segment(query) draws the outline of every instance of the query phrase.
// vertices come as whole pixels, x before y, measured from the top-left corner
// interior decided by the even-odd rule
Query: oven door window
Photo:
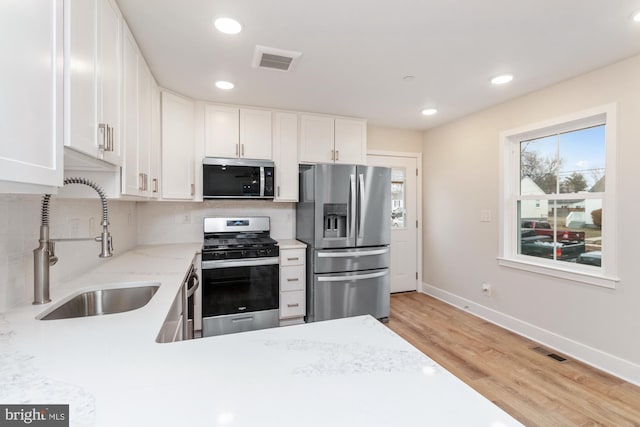
[[[203,194],[212,197],[260,197],[260,167],[239,166],[203,165]]]
[[[248,312],[276,309],[279,307],[279,267],[277,263],[272,265],[203,269],[202,311],[203,317],[207,317]]]

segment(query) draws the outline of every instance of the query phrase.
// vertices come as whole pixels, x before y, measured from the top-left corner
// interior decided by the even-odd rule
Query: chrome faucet
[[[55,241],[80,241],[93,240],[101,243],[100,258],[107,258],[112,256],[113,247],[112,243],[112,239],[108,229],[108,210],[106,197],[102,189],[96,184],[84,178],[66,178],[62,185],[73,184],[81,184],[89,186],[95,190],[100,197],[102,205],[102,231],[100,236],[93,238],[83,238],[49,239],[49,203],[51,194],[44,195],[42,201],[39,247],[33,250],[34,256],[34,299],[33,304],[45,304],[50,302],[49,293],[50,284],[49,271],[49,267],[57,263],[58,258],[55,254]]]

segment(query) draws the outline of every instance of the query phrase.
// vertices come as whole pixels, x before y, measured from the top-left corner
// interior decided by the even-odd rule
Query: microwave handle
[[[265,196],[264,192],[265,188],[265,171],[263,166],[261,166],[260,169],[260,197],[264,197]]]

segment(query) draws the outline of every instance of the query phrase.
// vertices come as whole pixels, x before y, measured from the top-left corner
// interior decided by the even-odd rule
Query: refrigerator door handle
[[[364,218],[366,213],[365,206],[365,194],[366,196],[365,190],[364,177],[363,173],[358,175],[359,179],[359,193],[360,197],[359,212],[358,225],[357,223],[358,233],[358,239],[361,239],[363,236],[363,230]]]
[[[387,246],[386,248],[373,250],[360,251],[342,252],[317,252],[317,258],[347,258],[364,256],[381,255],[389,253],[389,249]]]
[[[384,270],[386,271],[365,274],[355,275],[330,276],[317,277],[317,282],[332,282],[347,281],[362,280],[382,277],[388,274],[388,270]]]
[[[356,209],[356,184],[355,175],[351,173],[350,178],[350,187],[349,194],[348,215],[349,219],[347,227],[347,234],[350,239],[354,237],[354,233],[356,217],[357,214]]]

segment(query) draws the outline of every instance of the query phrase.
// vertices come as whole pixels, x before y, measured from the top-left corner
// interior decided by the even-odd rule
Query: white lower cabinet
[[[306,312],[306,248],[280,248],[280,326],[303,323]]]
[[[183,320],[184,300],[184,283],[180,288],[167,315],[159,333],[156,339],[156,342],[161,343],[165,343],[179,341],[183,340],[183,329],[182,324]]]

